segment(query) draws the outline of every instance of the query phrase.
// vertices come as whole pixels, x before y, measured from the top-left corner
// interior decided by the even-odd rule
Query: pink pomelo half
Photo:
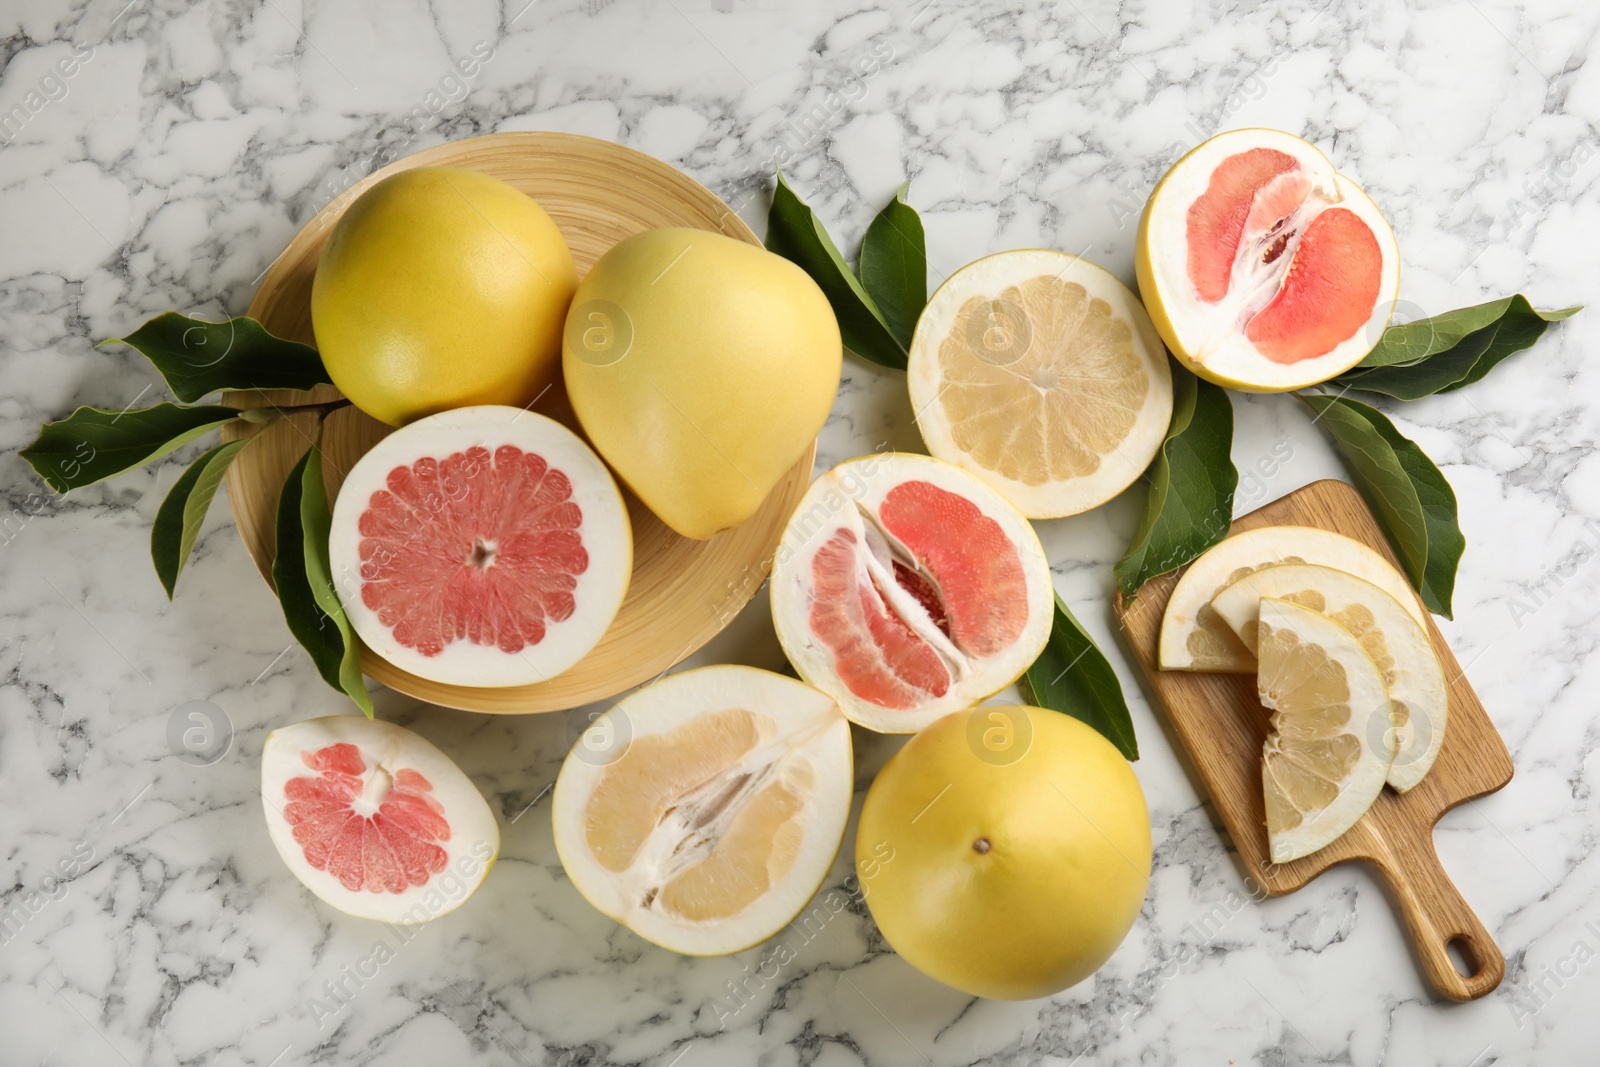
[[[271,838],[289,869],[323,901],[348,914],[395,923],[418,923],[443,915],[463,903],[484,879],[499,850],[498,823],[480,793],[447,756],[417,734],[390,723],[351,715],[303,721],[271,732],[262,754],[262,800]]]
[[[772,607],[779,640],[802,679],[833,696],[853,721],[880,732],[913,732],[947,712],[967,707],[1007,686],[1033,662],[1049,634],[1053,595],[1048,564],[1030,525],[1001,495],[957,468],[921,455],[872,455],[840,465],[813,483],[789,522],[773,566]]]
[[[621,605],[631,571],[631,531],[622,499],[606,467],[574,433],[548,418],[512,407],[486,406],[453,410],[412,423],[383,439],[350,470],[334,508],[329,558],[341,602],[361,639],[385,660],[423,678],[466,686],[509,686],[545,681],[573,665],[598,643]]]

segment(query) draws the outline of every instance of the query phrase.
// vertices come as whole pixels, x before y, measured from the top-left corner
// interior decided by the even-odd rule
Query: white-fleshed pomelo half
[[[1397,600],[1420,625],[1426,617],[1419,600],[1398,571],[1381,554],[1348,537],[1321,528],[1283,525],[1258,528],[1229,536],[1190,564],[1172,591],[1163,616],[1159,640],[1159,664],[1162,669],[1210,672],[1255,673],[1256,657],[1212,608],[1211,600],[1227,586],[1250,573],[1272,564],[1311,563],[1338,569],[1373,584]]]
[[[1279,564],[1257,570],[1224,588],[1211,602],[1212,608],[1253,653],[1257,651],[1259,606],[1264,597],[1288,601],[1324,614],[1354,635],[1382,673],[1392,705],[1397,746],[1387,782],[1402,793],[1417,785],[1433,765],[1443,744],[1448,718],[1448,689],[1444,673],[1425,629],[1393,596],[1369,582],[1337,569],[1313,564]]]
[[[1261,704],[1272,711],[1272,732],[1264,742],[1262,760],[1265,816],[1272,862],[1283,864],[1321,849],[1352,827],[1378,798],[1393,761],[1395,737],[1390,725],[1390,702],[1381,674],[1356,637],[1324,615],[1288,601],[1266,598],[1259,605],[1260,664],[1257,683]]]
[[[1243,129],[1216,135],[1179,160],[1156,186],[1141,217],[1135,264],[1142,297],[1156,328],[1174,355],[1197,374],[1226,387],[1261,392],[1292,390],[1336,376],[1359,362],[1374,346],[1393,313],[1399,286],[1399,254],[1394,235],[1376,205],[1314,146],[1288,133],[1266,129]]]
[[[1062,517],[1086,511],[1116,496],[1143,473],[1165,436],[1172,412],[1171,372],[1159,339],[1140,301],[1113,275],[1085,259],[1053,250],[1029,249],[993,254],[959,269],[936,291],[918,321],[908,358],[908,386],[916,421],[931,454],[964,469],[1001,491],[1028,518]]]
[[[552,798],[554,840],[565,871],[581,894],[597,909],[652,943],[690,956],[726,955],[758,944],[778,933],[798,915],[823,882],[842,842],[854,785],[849,725],[830,697],[792,678],[745,666],[719,665],[676,673],[634,692],[592,723],[567,755]]]
[[[283,860],[299,880],[328,905],[354,916],[401,924],[419,924],[454,910],[480,886],[499,853],[499,827],[487,803],[465,774],[436,747],[412,731],[390,723],[357,716],[336,716],[305,721],[271,731],[263,748],[261,778],[263,805],[270,836]]]
[[[633,567],[631,529],[623,499],[604,464],[577,435],[552,419],[515,407],[481,406],[451,410],[419,420],[386,436],[353,466],[341,487],[332,518],[330,554],[331,573],[342,605],[362,642],[389,663],[434,682],[477,687],[515,686],[546,681],[575,664],[599,642],[621,606]]]
[[[1053,589],[1048,561],[1030,524],[1000,493],[956,467],[921,455],[875,454],[843,463],[815,481],[792,514],[776,554],[771,582],[771,603],[777,636],[802,679],[832,696],[852,721],[878,732],[912,733],[950,712],[971,706],[1009,685],[1031,665],[1048,639],[1053,619]]]

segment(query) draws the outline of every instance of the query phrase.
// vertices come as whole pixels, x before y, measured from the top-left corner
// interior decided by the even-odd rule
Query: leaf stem
[[[333,401],[286,406],[271,405],[257,408],[240,409],[238,417],[245,421],[260,424],[270,423],[281,417],[311,412],[318,412],[319,420],[325,417],[333,411],[351,405],[350,400],[341,398]]]

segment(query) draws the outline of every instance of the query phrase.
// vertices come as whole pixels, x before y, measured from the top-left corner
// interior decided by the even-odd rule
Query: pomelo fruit
[[[1163,615],[1158,647],[1160,669],[1211,672],[1256,673],[1257,663],[1253,653],[1213,609],[1210,602],[1228,585],[1263,567],[1283,563],[1309,563],[1335,568],[1375,585],[1396,600],[1421,625],[1427,616],[1405,579],[1382,555],[1360,542],[1331,531],[1313,527],[1285,525],[1262,527],[1229,536],[1187,566],[1173,589]]]
[[[571,305],[563,347],[563,373],[572,405],[589,440],[639,499],[671,528],[686,537],[705,539],[747,521],[816,437],[826,420],[841,379],[842,347],[837,322],[823,293],[800,267],[761,248],[709,231],[668,227],[637,234],[612,247],[585,276]]]
[[[858,871],[870,911],[887,941],[906,961],[929,976],[973,996],[1012,1000],[1049,996],[1088,977],[1110,957],[1138,916],[1149,881],[1152,851],[1149,817],[1141,787],[1129,764],[1106,739],[1076,718],[1035,708],[986,705],[946,716],[914,736],[884,767],[866,794],[855,843]]]
[[[603,463],[574,433],[551,419],[516,407],[484,406],[452,410],[417,421],[385,437],[350,469],[331,516],[330,565],[339,599],[362,642],[388,662],[420,677],[465,687],[513,686],[545,681],[576,663],[599,642],[620,606],[631,576],[631,526],[620,493]]]
[[[1393,312],[1399,287],[1399,254],[1394,235],[1376,205],[1312,144],[1292,135],[1269,129],[1243,129],[1216,135],[1180,159],[1157,184],[1142,214],[1137,238],[1136,269],[1142,298],[1168,349],[1196,374],[1230,388],[1259,392],[1287,391],[1325,380],[1354,366],[1374,347]]]
[[[932,455],[964,469],[999,490],[1028,518],[1062,517],[1086,511],[1116,496],[1144,472],[1166,434],[1172,411],[1171,371],[1157,335],[1138,299],[1113,275],[1085,259],[1052,250],[1026,249],[993,254],[961,268],[937,289],[918,321],[909,353],[907,379],[915,420]]]
[[[266,820],[274,846],[295,876],[323,901],[347,914],[394,923],[413,924],[436,918],[455,909],[480,886],[499,853],[499,830],[490,808],[465,774],[445,755],[418,734],[391,723],[352,715],[307,720],[270,732],[262,751],[261,789]]]
[[[913,733],[952,710],[972,705],[1009,685],[1031,665],[1047,641],[1052,622],[1053,594],[1049,564],[1031,526],[1001,494],[962,470],[928,457],[910,454],[875,454],[840,464],[813,483],[791,517],[774,559],[770,600],[778,638],[801,678],[832,696],[851,720],[876,732]]]
[[[829,696],[790,678],[751,667],[720,665],[676,673],[634,692],[592,723],[571,750],[558,776],[552,807],[555,845],[572,884],[599,910],[652,943],[687,955],[724,955],[742,950],[773,937],[799,913],[821,885],[842,843],[853,790],[850,726]]]
[[[558,377],[561,328],[578,279],[574,260],[558,227],[535,201],[507,183],[473,170],[419,168],[399,172],[368,189],[341,217],[322,252],[311,291],[312,322],[317,346],[334,384],[363,412],[394,426],[450,408],[491,403],[527,407]]]

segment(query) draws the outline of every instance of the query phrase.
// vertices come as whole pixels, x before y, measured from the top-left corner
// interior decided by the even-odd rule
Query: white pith
[[[771,581],[771,602],[776,632],[787,656],[802,679],[833,697],[851,721],[880,733],[912,733],[954,710],[967,708],[1005,688],[1032,664],[1048,639],[1053,618],[1054,594],[1048,560],[1030,524],[1001,494],[961,470],[943,462],[915,454],[891,453],[866,456],[838,465],[812,484],[792,515],[775,557]],[[946,694],[911,709],[887,709],[851,693],[836,671],[832,650],[813,634],[810,623],[813,556],[838,528],[848,528],[856,534],[859,545],[871,546],[868,531],[873,531],[895,556],[914,564],[909,552],[876,522],[876,512],[891,489],[905,481],[922,480],[968,499],[986,516],[997,523],[1016,550],[1027,582],[1028,618],[1016,642],[991,656],[979,657],[963,652],[942,632],[919,602],[899,585],[890,562],[870,552],[856,554],[889,608],[938,653],[952,674]],[[917,565],[919,575],[937,590],[933,576]]]
[[[1254,652],[1256,623],[1262,597],[1281,598],[1302,590],[1314,590],[1325,596],[1325,613],[1333,614],[1359,604],[1371,612],[1394,661],[1384,678],[1390,698],[1405,707],[1408,720],[1396,728],[1397,756],[1388,773],[1388,783],[1402,793],[1414,788],[1433,765],[1443,744],[1448,718],[1448,690],[1444,673],[1423,626],[1393,596],[1369,582],[1333,568],[1312,564],[1277,564],[1257,571],[1224,588],[1210,603],[1217,613]],[[1427,724],[1421,749],[1413,752],[1419,720]]]
[[[1143,473],[1165,436],[1172,410],[1171,374],[1164,347],[1141,302],[1115,276],[1087,259],[1048,249],[1023,249],[990,255],[961,268],[938,288],[919,318],[908,360],[907,381],[916,423],[932,455],[957,466],[1000,491],[1024,515],[1030,518],[1062,517],[1082,513],[1116,496]],[[1044,274],[1081,284],[1089,295],[1110,305],[1113,315],[1130,324],[1134,350],[1150,380],[1150,388],[1132,428],[1092,474],[1034,486],[979,464],[960,447],[937,401],[945,384],[938,349],[954,328],[961,307],[973,296],[997,298],[1009,287]]]
[[[420,735],[392,723],[351,715],[306,720],[270,732],[262,751],[261,790],[268,832],[279,854],[295,876],[322,901],[347,914],[391,923],[416,924],[447,914],[463,903],[485,879],[499,852],[498,822],[480,792],[450,758]],[[356,814],[368,815],[380,806],[399,770],[410,768],[423,776],[433,788],[429,795],[441,806],[451,829],[450,839],[435,843],[447,853],[446,866],[425,884],[397,894],[347,890],[335,876],[312,866],[281,811],[286,803],[285,788],[291,779],[320,776],[301,757],[335,744],[354,744],[366,765],[363,793],[351,807]]]
[[[1163,615],[1158,654],[1161,670],[1196,670],[1187,640],[1196,627],[1199,613],[1224,588],[1243,574],[1276,563],[1292,562],[1318,564],[1340,570],[1373,584],[1398,601],[1420,625],[1426,617],[1419,600],[1399,572],[1382,555],[1355,540],[1322,528],[1284,525],[1263,527],[1232,535],[1202,555],[1186,568],[1173,590]],[[1241,664],[1238,670],[1253,670],[1253,665]]]
[[[1368,810],[1381,791],[1393,759],[1393,749],[1374,746],[1374,739],[1388,739],[1389,702],[1383,679],[1354,636],[1323,615],[1289,602],[1267,598],[1260,604],[1260,622],[1262,629],[1286,629],[1295,633],[1303,644],[1317,644],[1344,667],[1349,693],[1350,717],[1343,732],[1357,738],[1361,752],[1355,768],[1341,781],[1334,801],[1318,812],[1310,813],[1293,829],[1268,830],[1272,863],[1285,863],[1321,849],[1349,830]],[[1279,709],[1265,682],[1273,665],[1263,661],[1257,687],[1262,705],[1272,710],[1272,732],[1264,742],[1262,764],[1265,790],[1268,772],[1267,754],[1278,752],[1287,710]]]
[[[598,910],[655,944],[687,955],[722,955],[742,950],[776,935],[805,907],[826,877],[842,841],[854,789],[849,724],[829,696],[792,678],[745,666],[718,665],[677,673],[634,692],[592,723],[565,760],[555,786],[552,808],[555,844],[564,869],[580,893]],[[626,870],[614,873],[595,858],[585,834],[586,805],[619,751],[607,762],[592,762],[578,756],[589,734],[633,738],[668,733],[701,714],[733,708],[754,712],[761,720],[761,741],[732,766],[680,799],[667,811]],[[775,777],[794,774],[809,779],[802,843],[791,867],[766,893],[733,916],[701,922],[663,911],[652,892],[710,854],[741,803]]]
[[[334,506],[329,546],[332,580],[350,622],[369,649],[390,663],[417,676],[442,683],[474,687],[516,686],[546,681],[577,663],[600,641],[621,605],[632,573],[632,529],[622,497],[606,466],[578,436],[556,421],[523,409],[503,406],[480,406],[450,410],[410,424],[384,437],[349,470]],[[360,518],[374,493],[384,488],[389,471],[428,456],[440,459],[473,446],[484,446],[490,453],[503,444],[543,456],[551,468],[565,472],[572,485],[572,500],[583,511],[579,531],[588,557],[588,568],[576,578],[574,614],[565,620],[549,622],[543,640],[514,654],[459,638],[431,657],[400,643],[361,598]],[[482,543],[491,567],[495,545]]]
[[[1257,391],[1284,391],[1323,381],[1350,368],[1372,350],[1393,312],[1399,290],[1399,253],[1396,239],[1381,211],[1357,184],[1339,173],[1319,149],[1299,138],[1277,130],[1249,129],[1226,132],[1210,139],[1175,164],[1158,187],[1147,208],[1144,241],[1156,293],[1143,296],[1163,312],[1174,336],[1167,338],[1197,371],[1226,385]],[[1278,291],[1307,225],[1315,215],[1335,205],[1352,211],[1373,231],[1383,258],[1378,298],[1365,326],[1323,356],[1280,365],[1261,354],[1244,332],[1247,323]],[[1188,274],[1188,209],[1207,189],[1214,171],[1225,159],[1254,148],[1268,148],[1288,154],[1300,162],[1301,170],[1278,176],[1274,183],[1298,176],[1310,186],[1310,196],[1288,227],[1294,234],[1272,264],[1261,264],[1256,246],[1241,240],[1228,293],[1216,304],[1202,300]]]

